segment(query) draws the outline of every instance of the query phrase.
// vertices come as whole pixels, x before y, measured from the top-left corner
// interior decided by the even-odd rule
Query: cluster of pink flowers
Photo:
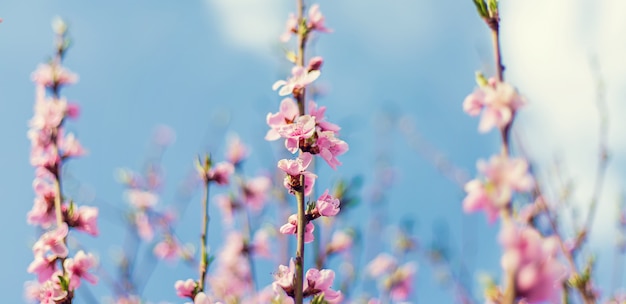
[[[562,281],[567,278],[568,270],[557,258],[558,248],[557,236],[543,238],[536,229],[530,227],[508,224],[503,226],[499,238],[504,250],[501,260],[501,265],[504,270],[515,274],[516,293],[518,297],[523,299],[528,303],[540,303],[547,300],[554,304],[559,302],[563,286]]]
[[[569,272],[557,258],[559,236],[544,237],[533,227],[528,225],[539,210],[533,203],[519,212],[514,212],[513,194],[531,191],[536,185],[529,171],[529,165],[524,159],[510,158],[508,148],[508,133],[516,111],[527,102],[512,86],[494,79],[486,80],[479,74],[476,81],[482,86],[464,100],[463,107],[468,114],[475,116],[483,112],[479,127],[479,132],[486,132],[495,127],[499,128],[502,134],[503,154],[492,156],[488,162],[480,160],[476,166],[484,178],[471,180],[465,186],[467,195],[463,202],[463,209],[467,212],[482,210],[486,213],[489,222],[495,222],[500,216],[503,220],[500,241],[504,251],[500,262],[508,282],[504,293],[498,290],[487,297],[489,303],[508,303],[516,299],[524,303],[542,303],[546,301],[557,304],[561,296],[563,284]],[[544,208],[543,198],[537,197],[541,201]]]
[[[61,57],[66,50],[62,42],[56,57],[48,63],[40,65],[31,76],[36,85],[34,115],[29,124],[28,138],[31,142],[31,163],[35,168],[35,178],[33,185],[35,196],[33,208],[28,212],[27,223],[38,226],[46,231],[33,246],[34,261],[28,266],[28,272],[37,275],[37,283],[28,283],[26,293],[29,300],[45,303],[55,303],[73,298],[74,291],[81,285],[83,279],[95,285],[97,278],[89,272],[96,266],[96,260],[94,256],[81,250],[75,254],[73,258],[68,257],[70,252],[66,244],[70,229],[83,232],[94,236],[98,236],[98,208],[88,206],[79,206],[62,193],[61,183],[63,163],[69,159],[82,156],[86,153],[80,143],[72,133],[66,133],[63,125],[67,118],[76,119],[79,115],[78,105],[69,102],[60,95],[61,88],[73,84],[78,80],[78,76],[61,65]],[[59,31],[58,41],[65,42],[65,31]]]
[[[312,268],[307,271],[305,276],[303,292],[306,297],[323,297],[323,300],[331,304],[340,303],[343,299],[342,292],[331,289],[335,276],[334,271],[327,269],[320,270]],[[279,303],[290,304],[294,303],[293,298],[294,290],[295,266],[293,260],[291,260],[289,266],[279,265],[278,272],[274,274],[275,280],[272,284],[272,290],[275,292],[273,300]]]

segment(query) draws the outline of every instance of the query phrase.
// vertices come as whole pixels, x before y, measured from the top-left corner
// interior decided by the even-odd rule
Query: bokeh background
[[[188,176],[197,153],[211,152],[219,158],[223,155],[225,135],[235,132],[253,148],[245,170],[250,174],[269,172],[281,156],[279,144],[264,141],[266,113],[276,111],[280,99],[270,86],[290,71],[278,39],[288,14],[296,7],[292,0],[87,1],[69,0],[10,0],[0,2],[0,109],[0,138],[6,141],[0,158],[1,234],[3,270],[0,274],[0,286],[4,303],[23,303],[23,282],[35,278],[26,272],[37,231],[24,220],[33,200],[27,121],[31,117],[35,91],[29,74],[52,54],[51,20],[58,15],[68,21],[74,43],[67,56],[66,66],[80,75],[80,83],[65,90],[63,94],[83,107],[80,120],[69,125],[89,151],[88,156],[68,163],[67,191],[81,202],[101,207],[100,238],[78,237],[82,244],[99,255],[103,267],[111,267],[112,253],[121,246],[120,209],[124,209],[123,187],[115,180],[115,169],[123,167],[139,170],[150,153],[150,140],[156,126],[167,125],[176,132],[176,140],[162,158],[167,177],[161,205],[173,201],[178,185]],[[475,88],[474,71],[479,70],[493,75],[490,34],[468,0],[320,1],[321,9],[334,33],[316,36],[308,53],[326,58],[318,85],[325,93],[317,102],[328,107],[327,118],[343,126],[342,136],[350,145],[350,151],[341,158],[344,164],[335,172],[323,163],[319,170],[319,187],[327,187],[340,178],[363,176],[362,203],[342,225],[364,228],[373,212],[370,205],[372,189],[380,188],[375,175],[382,159],[393,171],[393,181],[386,189],[385,228],[376,239],[393,239],[396,224],[410,220],[421,251],[411,257],[420,263],[412,303],[453,303],[453,291],[425,256],[432,244],[445,245],[453,269],[479,301],[481,297],[479,273],[499,274],[499,247],[495,239],[499,225],[487,225],[483,214],[465,215],[461,211],[462,189],[439,171],[432,160],[444,158],[473,177],[476,160],[498,152],[498,133],[477,134],[478,120],[462,113],[461,102]],[[585,206],[590,200],[598,154],[597,80],[602,78],[608,113],[608,142],[611,158],[588,253],[594,253],[598,259],[597,283],[606,296],[612,287],[611,273],[624,271],[614,265],[617,212],[624,180],[626,69],[626,2],[619,0],[502,0],[502,47],[507,77],[530,101],[515,122],[515,131],[550,193],[556,197],[554,167],[559,162],[560,173],[575,184],[571,204]],[[147,283],[143,298],[152,301],[183,302],[174,295],[173,282],[197,275],[185,265],[160,263]],[[196,193],[180,220],[180,236],[191,243],[196,241],[199,227],[199,197]],[[219,220],[212,221],[211,245],[217,249],[220,239]],[[101,302],[110,293],[105,284],[89,288]],[[272,268],[257,271],[259,282],[270,283]],[[380,248],[389,248],[389,242],[380,242]],[[79,295],[77,303],[90,303]]]

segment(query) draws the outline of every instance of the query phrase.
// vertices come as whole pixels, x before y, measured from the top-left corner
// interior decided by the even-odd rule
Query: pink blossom
[[[179,251],[179,247],[176,241],[170,238],[166,238],[155,245],[153,252],[156,257],[160,259],[167,260],[173,260],[177,258]]]
[[[390,295],[392,299],[396,301],[400,301],[407,300],[412,290],[413,282],[413,277],[416,270],[416,265],[410,262],[405,264],[401,266],[393,273],[392,278],[392,282],[390,290]]]
[[[54,207],[54,202],[42,197],[36,197],[32,208],[27,215],[27,222],[32,225],[38,225],[44,228],[48,228],[55,222],[56,218]]]
[[[484,133],[495,127],[502,128],[510,123],[516,110],[526,104],[526,100],[518,94],[514,87],[507,83],[499,82],[492,77],[487,84],[477,89],[464,100],[463,107],[465,112],[472,116],[478,115],[482,108],[483,112],[479,126],[479,131]]]
[[[295,302],[293,298],[287,294],[285,290],[278,285],[274,283],[273,285],[272,283],[272,288],[274,296],[271,300],[271,304],[294,304]],[[294,287],[290,287],[291,289]]]
[[[37,274],[39,282],[44,282],[50,279],[57,270],[56,264],[57,256],[46,256],[39,254],[35,255],[35,259],[31,262],[26,271],[29,273]]]
[[[217,164],[208,172],[207,177],[209,181],[213,181],[220,185],[228,185],[230,176],[234,173],[234,168],[233,164],[226,162],[222,162]]]
[[[243,200],[251,209],[255,211],[259,211],[262,209],[267,198],[267,193],[271,188],[271,181],[268,177],[264,176],[260,176],[247,181],[243,187]]]
[[[29,122],[30,127],[35,130],[49,130],[57,127],[60,125],[66,114],[67,108],[67,101],[63,98],[58,99],[46,98],[42,96],[36,99],[34,110],[34,115]]]
[[[237,135],[233,135],[229,137],[227,147],[226,158],[232,165],[236,166],[248,157],[249,151],[248,147],[242,143],[240,139]]]
[[[311,162],[313,157],[310,153],[306,152],[301,154],[298,158],[294,160],[288,159],[283,159],[278,162],[278,168],[285,172],[287,174],[293,176],[297,176],[301,174],[307,169]]]
[[[325,18],[322,14],[319,9],[319,5],[317,4],[313,4],[310,8],[308,12],[307,26],[309,30],[314,30],[316,31],[329,33],[333,31],[324,25],[325,19]]]
[[[66,113],[67,117],[74,119],[77,119],[80,115],[80,105],[76,104],[78,103],[69,102],[67,105],[67,108]]]
[[[320,131],[331,131],[336,134],[341,128],[337,125],[329,122],[325,120],[326,107],[322,106],[318,107],[314,101],[308,101],[308,111],[309,115],[314,116],[316,124]]]
[[[370,276],[374,277],[378,277],[393,270],[397,267],[397,262],[395,258],[390,255],[385,253],[381,253],[366,266],[367,272]]]
[[[28,289],[28,296],[37,300],[41,304],[55,304],[60,302],[67,297],[67,292],[63,291],[57,279],[52,279],[40,284],[33,284],[27,287]]]
[[[82,156],[86,154],[85,150],[80,143],[75,137],[74,134],[70,133],[65,136],[60,137],[59,145],[59,149],[63,151],[62,158],[78,157]]]
[[[194,300],[194,304],[219,304],[219,302],[213,302],[204,292],[200,292],[195,296]]]
[[[558,249],[558,242],[555,237],[543,238],[538,231],[530,227],[519,227],[512,224],[505,224],[500,233],[499,238],[504,250],[501,260],[502,267],[508,273],[512,272],[516,273],[515,281],[516,285],[516,295],[530,303],[537,303],[545,301],[556,302],[560,299],[563,280],[567,277],[568,272],[566,267],[560,263],[557,257]]]
[[[340,209],[340,203],[339,199],[335,198],[327,193],[330,191],[327,188],[324,193],[319,197],[316,203],[316,208],[318,212],[321,216],[334,216],[339,213]]]
[[[279,265],[278,270],[274,275],[274,280],[273,285],[279,286],[283,289],[289,290],[293,288],[293,284],[295,277],[295,264],[293,259],[291,259],[289,265],[290,266]]]
[[[298,116],[295,121],[291,124],[287,124],[280,126],[277,130],[280,136],[286,138],[285,146],[289,152],[294,153],[298,151],[300,141],[310,138],[315,134],[315,120],[312,116],[308,115],[304,115],[302,116]]]
[[[81,206],[72,212],[71,217],[67,219],[69,226],[89,234],[93,236],[98,236],[99,232],[97,222],[99,211],[97,207],[85,206]]]
[[[266,117],[266,121],[270,128],[265,137],[266,140],[271,141],[279,139],[281,135],[277,132],[281,127],[287,124],[291,124],[300,115],[298,107],[296,103],[292,98],[286,98],[281,101],[279,112],[273,114],[269,112]]]
[[[337,166],[341,165],[340,161],[336,158],[348,151],[349,147],[346,142],[335,137],[335,132],[331,131],[324,131],[322,132],[318,132],[318,136],[317,140],[316,145],[319,149],[319,155],[328,163],[331,168],[336,169]]]
[[[287,20],[285,27],[285,32],[282,33],[280,37],[280,41],[284,43],[288,42],[290,39],[292,34],[293,34],[297,32],[298,21],[295,15],[293,14],[294,13],[290,14]]]
[[[33,246],[33,252],[37,255],[42,255],[47,253],[48,251],[57,257],[63,258],[67,256],[68,252],[68,248],[65,244],[64,240],[68,233],[68,228],[67,224],[63,223],[62,225],[53,230],[47,232],[43,234],[40,238]]]
[[[157,203],[159,198],[158,195],[152,192],[138,189],[131,189],[126,191],[126,198],[128,202],[136,208],[143,210],[154,207]]]
[[[234,198],[230,195],[224,194],[220,194],[213,197],[217,205],[220,209],[222,214],[222,219],[225,224],[230,225],[233,223],[233,217],[234,211],[238,208],[238,204],[234,200]]]
[[[310,59],[308,64],[307,66],[307,70],[311,71],[314,70],[320,70],[322,65],[323,65],[323,58],[320,56],[315,56]]]
[[[154,231],[149,219],[148,215],[144,212],[137,212],[135,215],[135,223],[137,227],[137,232],[138,234],[143,240],[148,242],[151,241],[154,236]]]
[[[327,246],[329,252],[334,252],[332,253],[347,251],[352,247],[353,243],[353,238],[350,234],[340,230],[334,232],[330,242]]]
[[[490,223],[494,223],[497,218],[501,207],[493,203],[495,197],[497,201],[503,201],[499,198],[496,198],[498,194],[494,192],[496,190],[492,188],[491,192],[488,192],[483,182],[479,180],[472,180],[466,184],[464,189],[467,193],[466,197],[463,201],[463,208],[465,212],[470,213],[480,210],[484,210]]]
[[[521,192],[530,191],[534,185],[533,177],[528,173],[528,165],[524,159],[511,159],[507,157],[499,156],[492,156],[488,163],[482,160],[479,161],[477,166],[479,171],[484,175],[485,181],[476,179],[471,181],[466,184],[465,189],[468,194],[463,203],[463,207],[466,212],[473,212],[482,209],[486,212],[490,222],[494,222],[497,217],[499,210],[504,207],[511,201],[514,191]]]
[[[36,70],[32,73],[31,78],[36,84],[50,88],[61,85],[73,84],[78,81],[78,76],[61,66],[56,64],[40,64]]]
[[[279,231],[284,234],[297,234],[297,218],[298,220],[297,214],[292,214],[288,219],[287,223],[280,227]],[[314,237],[313,233],[315,226],[310,222],[305,225],[305,232],[304,239],[305,243],[309,243],[313,241]]]
[[[321,72],[319,70],[307,71],[304,67],[300,66],[294,66],[292,69],[292,77],[286,80],[280,80],[274,83],[272,87],[273,90],[277,90],[280,88],[279,92],[279,96],[285,96],[301,90],[314,81],[320,76]]]
[[[273,256],[272,251],[270,247],[270,235],[266,229],[259,229],[254,235],[252,244],[253,252],[256,256],[267,258],[272,258]]]
[[[79,250],[73,258],[69,258],[65,260],[63,264],[68,276],[69,282],[69,289],[73,290],[79,287],[82,279],[83,279],[92,284],[96,284],[98,280],[97,277],[90,273],[89,274],[89,270],[95,267],[97,262],[95,258],[91,253],[87,254],[83,250]]]
[[[324,294],[324,300],[330,304],[342,303],[343,297],[340,291],[336,291],[331,289],[334,280],[335,274],[332,270],[325,269],[321,270],[315,269],[309,269],[306,273],[305,277],[304,288],[305,293],[318,294]]]
[[[292,194],[296,192],[297,188],[301,187],[300,182],[300,175],[304,175],[304,194],[308,196],[311,194],[317,176],[311,172],[305,171],[308,167],[312,160],[312,155],[306,151],[300,155],[297,159],[293,160],[283,159],[278,162],[278,167],[287,174],[283,182],[283,184]]]
[[[174,286],[176,290],[176,293],[179,297],[184,298],[194,298],[194,292],[196,288],[197,284],[194,280],[190,279],[189,279],[185,281],[180,280],[176,281]]]

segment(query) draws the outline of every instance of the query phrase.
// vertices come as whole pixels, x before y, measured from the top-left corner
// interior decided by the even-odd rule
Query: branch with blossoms
[[[70,159],[83,156],[86,152],[72,133],[66,133],[64,125],[66,119],[76,119],[79,115],[79,107],[61,95],[61,88],[77,82],[78,76],[62,66],[62,61],[70,43],[67,33],[67,26],[62,20],[56,19],[53,24],[56,37],[55,43],[56,53],[48,63],[40,65],[31,76],[36,85],[34,115],[29,124],[28,138],[31,142],[31,163],[35,168],[35,178],[33,185],[36,195],[33,208],[29,212],[27,218],[28,223],[40,227],[46,231],[33,246],[34,261],[28,266],[28,272],[37,275],[37,282],[29,282],[27,288],[27,296],[29,300],[44,303],[72,303],[76,290],[84,280],[93,284],[97,283],[97,277],[89,272],[97,265],[94,255],[80,250],[70,259],[67,239],[71,230],[84,232],[93,236],[98,236],[97,218],[99,210],[95,207],[79,206],[72,200],[64,196],[62,189],[63,164]]]
[[[475,116],[482,114],[478,130],[484,134],[494,128],[499,129],[502,140],[501,154],[492,156],[488,162],[480,160],[477,167],[484,177],[467,182],[465,189],[468,193],[462,204],[466,213],[483,209],[491,223],[501,218],[503,223],[499,238],[504,250],[501,262],[506,278],[503,291],[494,285],[486,291],[487,297],[492,303],[513,303],[517,300],[526,303],[537,303],[543,301],[558,302],[562,297],[566,302],[569,297],[569,288],[576,289],[583,303],[596,303],[597,294],[592,287],[590,278],[592,266],[591,261],[581,272],[575,263],[572,248],[565,243],[559,234],[557,225],[539,185],[530,174],[528,163],[524,159],[511,157],[509,146],[510,131],[517,111],[525,105],[526,101],[513,86],[504,82],[502,61],[499,39],[500,17],[498,0],[474,0],[479,15],[486,23],[491,31],[494,50],[496,77],[487,80],[479,73],[476,78],[479,88],[465,99],[463,107],[468,114]],[[552,236],[542,236],[529,219],[537,216],[544,212],[551,226]],[[513,199],[517,194],[532,193],[536,200],[529,207],[517,213],[514,212]],[[606,128],[604,123],[601,129],[601,148],[602,154],[599,166],[597,189],[602,183],[603,171],[606,165],[606,150],[603,145]],[[592,219],[599,191],[595,190],[588,219]],[[573,248],[578,248],[587,231],[583,230],[579,235]],[[570,264],[565,266],[558,259],[559,250]],[[603,108],[600,103],[601,116]]]
[[[307,270],[307,280],[304,276],[305,243],[313,241],[313,220],[322,216],[333,216],[339,211],[339,201],[326,192],[314,203],[305,204],[305,197],[311,195],[317,175],[307,170],[315,155],[319,155],[334,169],[341,164],[336,157],[348,151],[348,144],[336,137],[340,128],[324,119],[325,107],[318,107],[315,102],[309,101],[305,110],[307,98],[306,88],[320,76],[323,59],[319,57],[312,57],[306,67],[305,52],[310,35],[321,32],[332,32],[325,25],[325,20],[316,3],[308,9],[308,16],[304,16],[304,0],[297,0],[296,14],[290,15],[286,27],[286,31],[281,37],[282,42],[288,42],[294,33],[296,37],[296,52],[288,52],[288,57],[295,65],[292,69],[292,76],[286,80],[279,80],[272,87],[282,96],[292,95],[281,102],[279,113],[267,114],[267,123],[271,127],[266,136],[266,140],[276,140],[284,137],[286,149],[292,153],[300,152],[297,159],[283,159],[278,162],[278,167],[286,173],[284,184],[288,191],[296,197],[297,205],[297,213],[289,217],[288,223],[282,226],[280,232],[287,234],[297,234],[297,242],[295,260],[292,267],[281,266],[279,285],[284,293],[294,298],[296,304],[302,304],[305,297],[321,293],[325,301],[334,303],[340,301],[341,293],[330,290],[329,282],[325,280],[322,288],[309,289],[312,282],[308,274],[318,277],[318,273],[326,273],[315,269]]]

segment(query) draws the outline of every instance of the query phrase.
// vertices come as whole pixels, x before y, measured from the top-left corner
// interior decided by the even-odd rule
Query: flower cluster
[[[35,178],[33,185],[35,195],[34,204],[27,216],[27,223],[38,226],[47,231],[40,236],[33,246],[34,259],[28,267],[28,272],[37,275],[37,282],[27,284],[27,295],[30,300],[46,303],[55,303],[72,300],[75,289],[81,285],[83,279],[95,285],[97,278],[89,272],[96,266],[96,260],[94,256],[81,250],[70,259],[66,240],[71,229],[95,236],[99,233],[97,224],[98,209],[94,207],[78,205],[62,193],[61,183],[63,163],[69,159],[83,156],[86,152],[74,134],[66,132],[64,126],[65,119],[76,119],[79,115],[79,107],[60,95],[60,88],[76,83],[79,77],[61,65],[62,56],[66,49],[66,27],[57,28],[57,54],[50,62],[40,65],[32,75],[36,88],[34,114],[29,123],[28,137],[31,142],[30,162],[35,168]]]
[[[329,304],[341,303],[343,299],[342,292],[331,289],[335,276],[334,271],[326,269],[320,270],[312,268],[307,271],[305,276],[303,292],[305,297],[321,298]],[[290,304],[294,303],[293,299],[294,289],[295,266],[293,260],[291,260],[289,266],[280,265],[277,272],[274,276],[275,280],[272,284],[275,295],[273,300],[281,303]]]

